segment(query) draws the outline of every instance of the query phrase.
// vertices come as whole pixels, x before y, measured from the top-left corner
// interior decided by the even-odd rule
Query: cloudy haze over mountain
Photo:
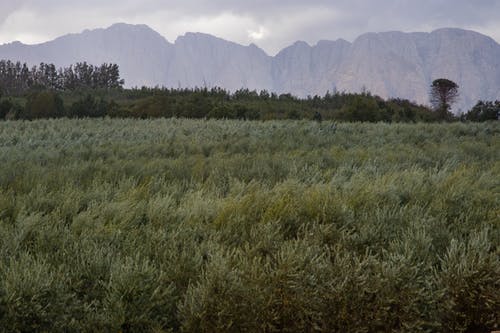
[[[463,92],[457,110],[468,108],[479,99],[500,99],[500,18],[500,0],[494,0],[283,0],[256,0],[250,1],[216,0],[0,0],[0,58],[25,61],[31,64],[50,62],[62,67],[78,61],[118,63],[128,86],[157,85],[171,87],[217,86],[233,90],[244,87],[296,94],[302,96],[321,94],[333,89],[356,92],[365,88],[383,97],[403,97],[422,103],[428,103],[428,87],[434,78],[444,77],[457,81]],[[132,24],[113,24],[117,22],[126,22]],[[9,43],[18,40],[23,43]]]
[[[97,65],[106,62],[118,63],[127,86],[204,87],[221,87],[233,91],[244,88],[294,94],[303,97],[316,94],[322,95],[331,90],[359,92],[365,89],[385,98],[400,97],[424,104],[428,102],[429,85],[435,78],[444,77],[453,80],[461,87],[461,96],[455,110],[468,110],[478,99],[489,100],[500,99],[500,44],[489,37],[472,31],[453,28],[439,29],[429,33],[407,33],[399,32],[365,33],[351,42],[341,39],[335,41],[323,40],[312,46],[300,40],[282,50],[275,56],[271,56],[254,44],[247,46],[202,33],[187,33],[179,37],[172,43],[146,25],[131,25],[122,23],[103,29],[87,30],[80,34],[70,34],[42,44],[26,45],[19,42],[0,45],[0,58],[26,62],[32,65],[42,62],[65,66],[78,62],[86,61]]]
[[[171,41],[187,32],[204,32],[243,44],[255,43],[272,55],[297,40],[303,40],[311,44],[323,39],[332,40],[343,38],[351,41],[366,31],[430,31],[444,27],[456,27],[478,31],[500,41],[500,1],[496,0],[335,0],[253,0],[245,1],[223,0],[78,0],[0,0],[0,43],[19,40],[25,43],[37,43],[46,41],[69,32],[79,32],[84,29],[108,26],[116,22],[141,23],[147,24]]]

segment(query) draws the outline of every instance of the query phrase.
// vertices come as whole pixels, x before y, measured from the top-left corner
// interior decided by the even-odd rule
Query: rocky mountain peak
[[[493,39],[473,31],[453,28],[442,28],[429,33],[407,33],[396,31],[362,34],[351,43],[341,38],[335,41],[321,40],[312,46],[304,41],[299,41],[281,51],[274,57],[269,56],[255,44],[245,46],[203,33],[188,33],[177,38],[173,44],[148,26],[117,23],[105,29],[87,30],[79,34],[69,34],[48,42],[36,45],[25,45],[19,42],[0,45],[0,58],[36,64],[43,62],[64,66],[81,61],[97,64],[105,62],[114,62],[118,64],[127,86],[142,86],[191,87],[218,86],[231,90],[242,88],[265,89],[280,93],[290,93],[303,97],[309,95],[322,94],[333,90],[355,92],[365,89],[383,97],[400,97],[427,104],[430,82],[441,77],[455,81],[461,88],[461,100],[456,109],[464,111],[480,99],[492,100],[500,98],[500,45]]]

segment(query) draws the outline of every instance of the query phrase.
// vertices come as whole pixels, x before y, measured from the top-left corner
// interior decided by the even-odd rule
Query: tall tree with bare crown
[[[459,86],[454,82],[447,79],[441,78],[433,81],[431,85],[430,96],[430,101],[440,120],[449,120],[454,116],[450,111],[452,104],[456,102],[459,96]]]

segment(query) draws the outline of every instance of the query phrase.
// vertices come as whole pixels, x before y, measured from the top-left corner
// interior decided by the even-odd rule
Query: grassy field
[[[157,332],[486,332],[498,328],[500,301],[500,124],[338,124],[297,121],[265,122],[182,120],[103,120],[50,120],[27,122],[0,122],[0,332],[50,331]]]

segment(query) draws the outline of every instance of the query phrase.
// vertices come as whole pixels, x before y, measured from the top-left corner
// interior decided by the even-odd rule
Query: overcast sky
[[[443,27],[456,27],[474,30],[488,35],[500,42],[500,0],[225,0],[0,0],[0,44],[17,40],[27,43],[39,43],[70,32],[80,32],[85,29],[105,27],[118,22],[147,24],[172,42],[186,32],[203,32],[244,44],[255,43],[271,54],[297,40],[303,40],[314,45],[318,40],[343,38],[351,41],[362,33],[396,30],[409,31],[428,31]]]

